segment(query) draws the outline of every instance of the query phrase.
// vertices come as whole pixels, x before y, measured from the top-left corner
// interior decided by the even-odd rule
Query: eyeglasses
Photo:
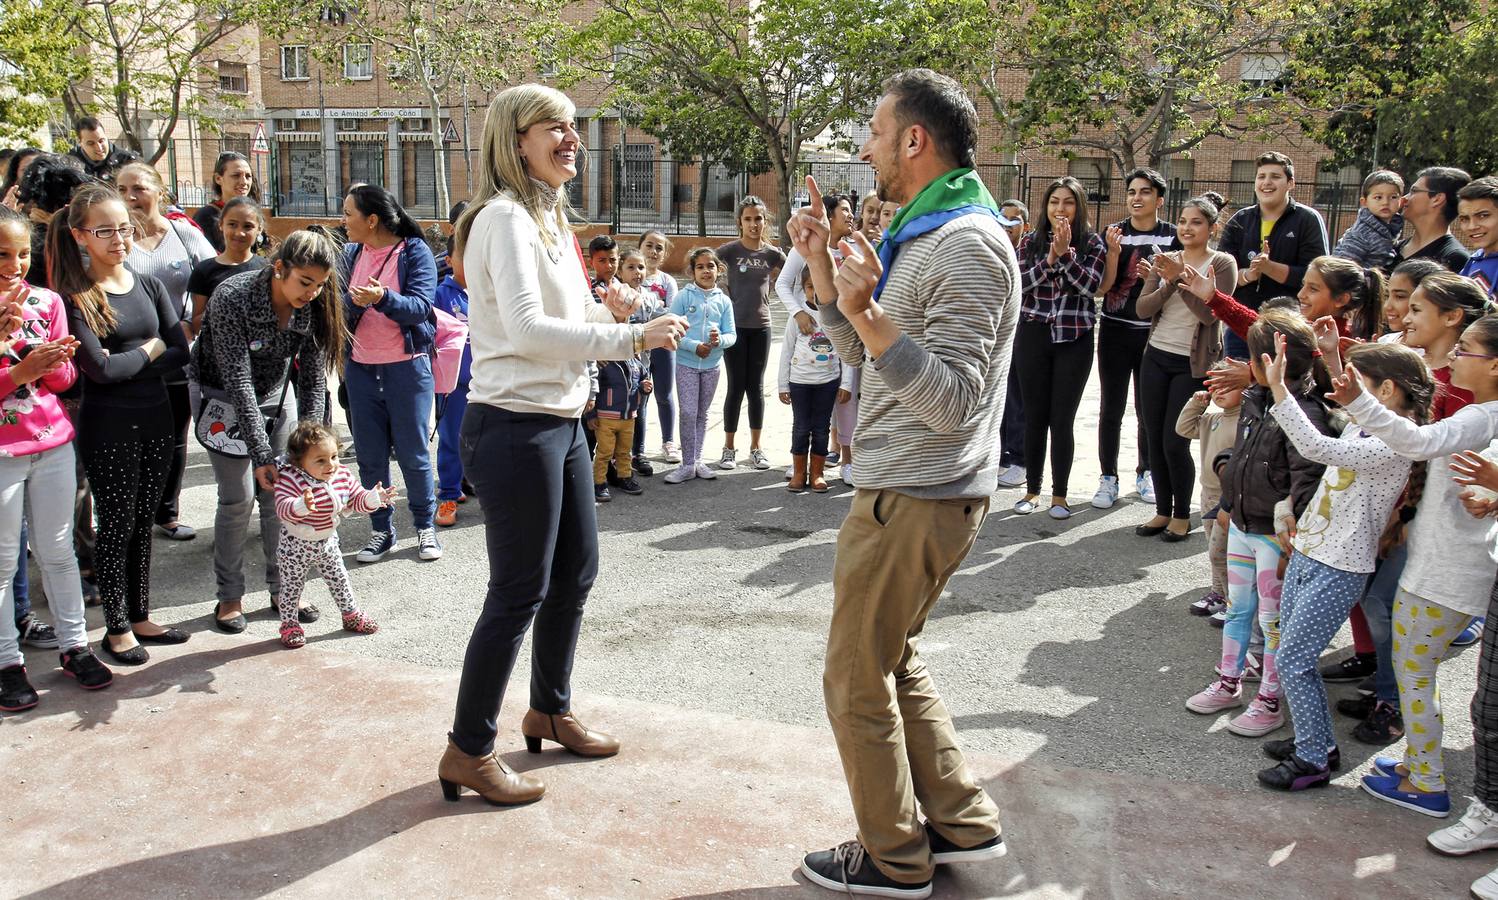
[[[1425,189],[1410,188],[1403,196],[1407,198],[1416,194],[1439,195],[1445,192]]]
[[[1498,355],[1475,353],[1461,350],[1461,349],[1454,347],[1449,354],[1450,359],[1466,358],[1487,359],[1498,359]]]
[[[123,238],[128,239],[132,237],[136,230],[134,226],[130,225],[126,225],[115,228],[82,229],[87,233],[99,240],[108,240],[117,235]]]

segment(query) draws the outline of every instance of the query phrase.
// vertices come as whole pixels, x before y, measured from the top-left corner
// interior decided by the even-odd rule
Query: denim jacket
[[[424,241],[418,238],[403,239],[397,264],[397,271],[402,294],[386,288],[383,298],[371,307],[401,326],[407,352],[413,354],[428,352],[435,342],[436,326],[433,311],[433,298],[437,282],[436,267],[434,257]],[[342,277],[346,320],[349,333],[354,334],[366,309],[353,303],[348,282],[356,261],[363,249],[363,244],[350,242],[344,245]],[[353,352],[351,341],[348,352]]]

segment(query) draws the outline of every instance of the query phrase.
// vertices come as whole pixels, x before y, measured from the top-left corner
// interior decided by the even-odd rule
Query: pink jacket
[[[62,298],[50,290],[32,287],[22,307],[23,328],[7,337],[13,343],[0,353],[0,456],[12,457],[37,454],[70,442],[76,436],[73,425],[56,394],[72,386],[76,379],[76,369],[72,361],[40,379],[19,387],[10,376],[9,367],[20,363],[25,349],[68,335],[67,317]]]

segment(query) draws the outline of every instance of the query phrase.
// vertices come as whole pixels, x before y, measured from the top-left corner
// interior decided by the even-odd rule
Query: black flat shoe
[[[223,602],[215,603],[214,618],[215,626],[222,632],[233,634],[243,633],[247,626],[247,622],[242,612],[228,619],[219,618],[219,612]]]
[[[1190,532],[1180,533],[1170,531],[1167,529],[1160,534],[1162,541],[1173,543],[1186,541],[1190,536]]]
[[[149,654],[145,647],[139,644],[127,650],[121,651],[115,650],[111,644],[107,634],[101,641],[101,647],[106,654],[118,664],[128,666],[139,666],[149,661]]]
[[[317,621],[320,617],[321,613],[319,608],[315,605],[310,603],[305,606],[300,607],[298,611],[298,621],[302,624],[309,624]],[[270,609],[272,613],[279,617],[279,607],[276,601],[273,599],[270,604]]]
[[[1167,525],[1153,526],[1146,524],[1140,524],[1134,529],[1134,533],[1138,536],[1145,537],[1153,537],[1163,534],[1167,529]]]
[[[190,634],[175,628],[169,628],[159,634],[147,635],[138,633],[134,634],[138,642],[168,645],[181,644],[189,640]]]

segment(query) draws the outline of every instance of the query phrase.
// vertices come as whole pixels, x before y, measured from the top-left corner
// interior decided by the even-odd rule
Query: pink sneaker
[[[1227,724],[1227,729],[1236,734],[1248,737],[1259,737],[1274,731],[1283,726],[1285,720],[1280,703],[1275,703],[1273,708],[1261,698],[1255,698],[1245,712],[1234,718]]]
[[[1241,706],[1241,684],[1228,685],[1224,680],[1220,679],[1215,681],[1202,691],[1188,699],[1185,704],[1187,709],[1198,714],[1208,715]]]

